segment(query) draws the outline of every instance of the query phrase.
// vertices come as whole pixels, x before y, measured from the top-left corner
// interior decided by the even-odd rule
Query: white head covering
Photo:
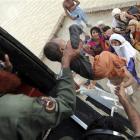
[[[121,10],[118,8],[114,8],[112,11],[112,16],[114,17],[116,15],[121,13]]]
[[[112,45],[111,42],[112,40],[116,40],[122,43],[121,44],[120,46],[112,46],[119,57],[120,56],[126,58],[127,62],[127,65],[129,63],[130,59],[130,58],[134,58],[135,54],[136,56],[136,51],[132,46],[122,35],[118,34],[112,34],[109,40],[111,45]]]
[[[101,20],[97,22],[96,25],[98,26],[104,24],[103,20]]]

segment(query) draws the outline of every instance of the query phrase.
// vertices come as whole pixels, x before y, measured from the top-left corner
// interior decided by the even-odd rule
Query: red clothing
[[[39,97],[45,95],[43,93],[38,90],[38,89],[24,83],[22,83],[18,88],[17,90],[27,95],[27,96],[34,97]]]
[[[93,39],[90,39],[87,43],[88,48],[84,50],[87,52],[87,53],[93,56],[99,55],[102,51],[109,51],[109,48],[106,43],[104,37],[100,36],[99,41],[98,42]]]
[[[15,90],[19,85],[20,87],[21,82],[17,75],[10,72],[4,71],[5,70],[1,71],[0,72],[0,92],[12,91]]]
[[[21,80],[20,79],[16,74],[9,72],[2,70],[4,71],[0,71],[0,92],[9,92],[17,90],[24,93],[25,94],[29,96],[34,97],[43,96],[43,93],[42,93],[37,89],[33,87],[26,84],[21,83]]]

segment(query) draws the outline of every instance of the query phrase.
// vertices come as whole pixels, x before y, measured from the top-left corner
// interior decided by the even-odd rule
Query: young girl
[[[109,47],[108,47],[102,34],[100,29],[97,27],[92,27],[90,31],[91,37],[91,38],[88,42],[87,40],[87,44],[86,44],[84,49],[85,51],[86,52],[91,55],[94,56],[98,55],[103,51],[108,51],[109,49]]]

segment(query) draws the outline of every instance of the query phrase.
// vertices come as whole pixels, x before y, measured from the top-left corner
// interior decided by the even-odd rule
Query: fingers
[[[5,63],[4,61],[5,65],[5,70],[10,71],[12,71],[13,65],[12,67],[12,63],[11,63],[8,55],[6,53],[5,56]]]
[[[71,52],[78,54],[80,54],[81,48],[82,50],[83,44],[81,40],[77,49],[73,49],[71,43],[71,41],[68,41],[66,47],[65,51],[70,53]]]
[[[124,89],[124,84],[123,81],[120,85],[115,88],[115,93],[118,97],[121,93],[122,92],[124,92],[125,88]]]
[[[11,64],[9,57],[6,53],[5,56],[5,64],[9,64],[7,65]]]
[[[121,86],[117,86],[115,89],[115,94],[118,96],[119,95],[120,87]]]
[[[72,48],[73,50],[70,39],[69,41],[67,41],[66,49],[67,48]],[[81,49],[83,46],[83,42],[81,41],[80,40],[78,48],[74,50]]]

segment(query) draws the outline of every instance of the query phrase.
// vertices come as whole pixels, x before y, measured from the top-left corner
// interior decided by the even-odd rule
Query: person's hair
[[[123,125],[122,126],[122,122],[120,122],[120,120],[116,118],[104,116],[105,117],[102,117],[99,119],[95,121],[89,126],[87,132],[86,132],[87,134],[90,130],[101,129],[116,131],[123,134],[125,133],[125,129]],[[124,138],[111,135],[103,134],[98,134],[94,135],[88,135],[83,138],[83,140],[124,140]]]
[[[110,29],[112,28],[110,26],[106,26],[102,28],[103,32],[105,32]]]
[[[95,26],[91,28],[90,31],[91,36],[92,36],[92,32],[95,31],[100,34],[102,34],[102,33],[99,27],[95,27]]]
[[[140,11],[137,6],[133,6],[129,7],[129,9],[127,11],[128,14],[133,15],[140,13]]]
[[[57,43],[53,42],[49,42],[45,45],[44,49],[44,53],[46,57],[52,61],[61,61],[62,56],[62,52],[60,51],[60,47]]]

